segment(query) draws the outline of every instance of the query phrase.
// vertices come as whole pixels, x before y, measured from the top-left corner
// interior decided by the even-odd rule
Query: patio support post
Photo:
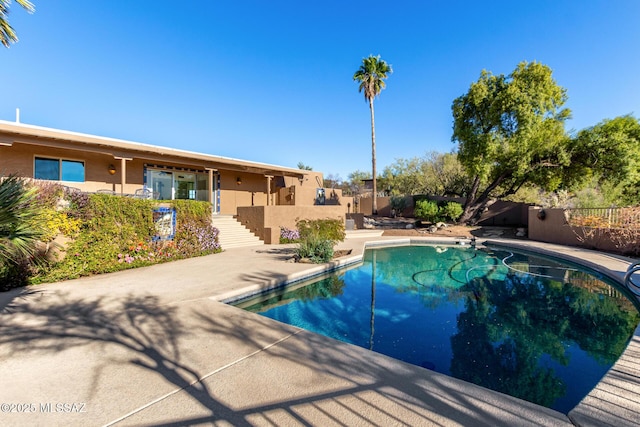
[[[126,161],[131,160],[132,160],[132,158],[120,157],[114,156],[114,159],[119,160],[120,160],[121,180],[120,178],[121,186],[121,196],[124,196],[125,190],[124,192],[126,181]]]
[[[267,192],[266,190],[267,198],[267,206],[271,205],[270,204],[271,194],[270,188],[271,190],[271,179],[274,177],[270,175],[265,175],[265,176],[267,179]]]
[[[212,210],[213,214],[217,213],[217,209],[215,196],[214,189],[214,173],[217,172],[217,169],[211,168],[205,168],[208,174],[208,201],[212,206]]]

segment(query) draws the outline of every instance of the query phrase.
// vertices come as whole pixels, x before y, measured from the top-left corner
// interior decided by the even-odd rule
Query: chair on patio
[[[143,188],[139,189],[136,189],[134,194],[134,198],[145,199],[154,199],[154,197],[155,193],[149,189],[147,188]]]

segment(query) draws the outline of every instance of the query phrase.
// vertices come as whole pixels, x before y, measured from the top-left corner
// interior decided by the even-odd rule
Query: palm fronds
[[[38,220],[40,211],[40,207],[36,200],[37,189],[28,185],[25,179],[12,175],[0,180],[0,262],[16,263],[34,254],[35,242],[43,235],[43,229]]]

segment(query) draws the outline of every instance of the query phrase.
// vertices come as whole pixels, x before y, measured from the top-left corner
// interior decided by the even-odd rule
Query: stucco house
[[[322,189],[322,173],[171,148],[19,123],[0,120],[0,177],[12,174],[37,179],[53,181],[86,192],[100,192],[123,196],[152,198],[159,200],[186,199],[208,201],[212,204],[213,217],[232,216],[266,243],[277,243],[280,227],[294,228],[296,219],[343,218],[350,200],[343,198],[340,190]]]

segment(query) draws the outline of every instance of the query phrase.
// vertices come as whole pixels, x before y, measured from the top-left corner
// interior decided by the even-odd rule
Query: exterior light
[[[242,183],[242,181],[240,177],[239,178],[238,176],[236,181],[237,185],[241,185]]]
[[[116,173],[116,169],[114,165],[112,164],[111,163],[108,167],[108,171],[110,175],[114,175]]]

